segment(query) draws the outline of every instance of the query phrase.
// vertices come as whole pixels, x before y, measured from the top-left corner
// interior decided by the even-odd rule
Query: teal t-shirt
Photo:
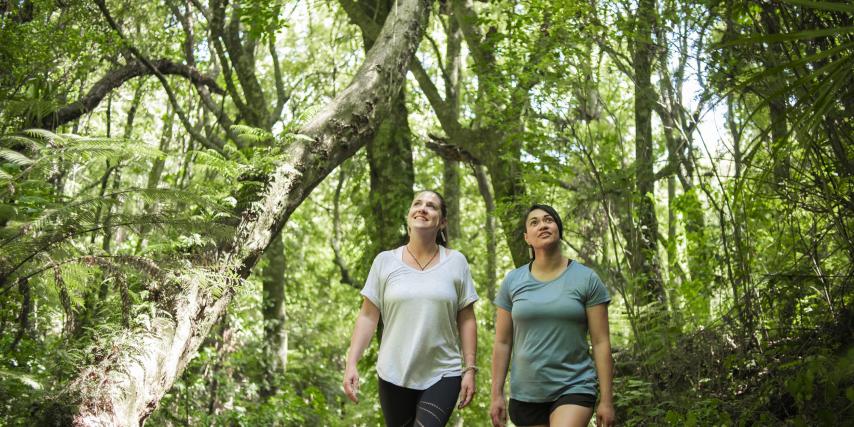
[[[510,388],[510,398],[526,402],[551,402],[566,394],[573,393],[596,394],[597,380],[595,369],[589,350],[586,308],[596,305],[610,303],[610,296],[605,286],[593,270],[574,261],[560,276],[548,282],[540,282],[532,276],[527,265],[517,268],[506,275],[495,301],[497,306],[510,312],[513,320],[513,343]]]

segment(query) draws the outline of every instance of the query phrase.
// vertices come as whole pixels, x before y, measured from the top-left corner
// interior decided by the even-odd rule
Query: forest
[[[494,338],[495,294],[506,272],[529,261],[521,217],[532,202],[554,205],[565,222],[563,252],[597,271],[613,298],[608,310],[615,367],[614,402],[619,426],[844,425],[854,419],[854,33],[854,4],[847,0],[440,0],[164,0],[150,3],[109,0],[0,0],[0,425],[151,426],[382,426],[375,374],[376,338],[359,365],[364,379],[359,404],[348,402],[341,388],[346,353],[370,263],[380,251],[400,246],[406,237],[405,214],[417,189],[437,189],[447,200],[450,245],[468,258],[478,293],[477,393],[471,406],[454,412],[453,426],[489,426],[490,355]]]

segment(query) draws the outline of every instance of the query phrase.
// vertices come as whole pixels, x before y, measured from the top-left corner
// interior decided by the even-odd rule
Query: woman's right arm
[[[357,364],[359,360],[368,346],[376,330],[380,315],[379,309],[369,299],[365,298],[356,321],[347,355],[343,387],[346,395],[354,402],[358,403],[357,395],[359,386],[359,377],[357,368]]]
[[[492,380],[490,414],[494,426],[503,427],[506,423],[507,414],[506,407],[506,402],[504,392],[504,386],[511,354],[513,339],[513,327],[511,313],[503,308],[497,308],[495,331],[496,331],[492,357]]]

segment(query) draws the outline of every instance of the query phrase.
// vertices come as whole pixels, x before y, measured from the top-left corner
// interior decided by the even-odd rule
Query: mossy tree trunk
[[[391,107],[391,102],[399,92],[411,59],[421,39],[429,13],[429,2],[418,0],[400,0],[395,6],[396,13],[390,15],[370,52],[349,86],[299,130],[299,134],[307,136],[307,140],[297,139],[287,147],[287,157],[270,176],[268,187],[254,209],[244,212],[232,244],[215,254],[211,264],[190,266],[182,271],[175,271],[148,285],[157,310],[139,320],[143,327],[122,333],[98,358],[96,363],[83,369],[58,400],[61,404],[44,409],[47,416],[77,425],[139,425],[156,409],[160,400],[183,371],[254,265],[291,214],[328,173],[370,140]]]

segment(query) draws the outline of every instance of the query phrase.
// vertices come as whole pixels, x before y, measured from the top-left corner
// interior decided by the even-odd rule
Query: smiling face
[[[555,218],[547,212],[541,209],[534,209],[526,217],[524,238],[527,244],[535,248],[541,248],[551,246],[559,243],[560,237],[559,227]]]
[[[407,218],[408,225],[412,231],[428,229],[433,229],[437,231],[443,228],[447,222],[442,213],[442,200],[435,193],[428,191],[424,191],[417,194],[411,203]]]

